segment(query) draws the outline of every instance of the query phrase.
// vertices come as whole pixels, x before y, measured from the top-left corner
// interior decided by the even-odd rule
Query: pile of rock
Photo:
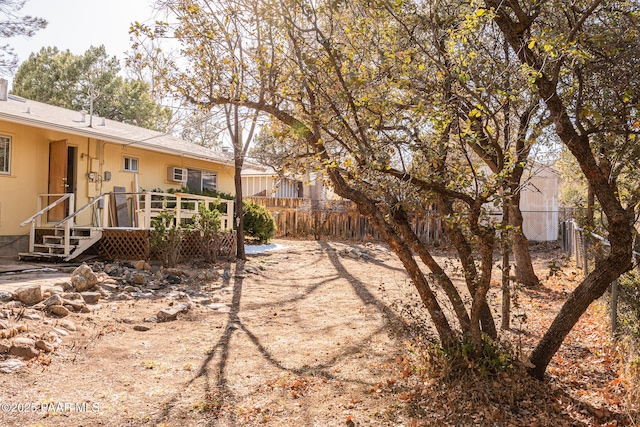
[[[142,261],[131,263],[116,263],[108,264],[97,262],[91,267],[85,263],[73,270],[68,280],[63,280],[51,286],[43,286],[36,284],[23,286],[12,292],[0,291],[0,355],[19,357],[26,360],[35,358],[42,353],[54,352],[60,345],[63,338],[76,330],[75,323],[65,318],[72,313],[89,313],[102,308],[100,302],[104,300],[114,301],[147,298],[166,298],[187,301],[178,303],[170,302],[167,307],[158,311],[155,317],[144,319],[150,322],[165,322],[174,320],[197,304],[205,305],[214,302],[206,293],[188,287],[211,283],[229,274],[215,270],[199,271],[176,269],[162,269]],[[0,361],[0,372],[7,372],[15,369],[18,365],[4,366],[6,361]],[[148,330],[148,327],[137,325],[135,330]]]

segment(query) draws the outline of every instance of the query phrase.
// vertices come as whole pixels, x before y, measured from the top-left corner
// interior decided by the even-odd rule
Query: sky
[[[37,32],[33,38],[16,37],[5,40],[14,48],[19,57],[19,63],[25,61],[31,53],[40,51],[42,47],[54,46],[61,50],[68,50],[77,55],[83,54],[90,46],[98,46],[104,43],[108,56],[115,56],[122,61],[125,57],[124,52],[130,50],[129,29],[131,23],[136,21],[143,22],[154,22],[153,0],[28,0],[20,14],[35,16],[46,19],[49,23],[46,28]]]

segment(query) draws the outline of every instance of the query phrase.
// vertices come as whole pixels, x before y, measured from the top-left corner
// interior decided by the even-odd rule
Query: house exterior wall
[[[185,184],[167,179],[167,168],[174,167],[203,170],[217,173],[217,191],[234,194],[234,188],[233,167],[211,162],[146,150],[133,146],[123,146],[119,144],[105,143],[104,148],[104,164],[100,165],[102,170],[98,171],[102,177],[105,171],[110,171],[112,175],[111,181],[102,183],[102,190],[95,189],[96,194],[113,191],[114,186],[124,187],[129,191],[134,191],[136,175],[138,180],[138,189],[149,191],[157,189],[164,190],[182,188]],[[124,157],[138,158],[138,173],[124,171]]]
[[[87,169],[88,158],[80,158],[81,153],[86,153],[88,148],[88,138],[53,131],[0,121],[0,134],[12,137],[10,166],[11,170],[9,175],[0,174],[0,236],[16,236],[23,235],[29,232],[28,228],[20,227],[20,223],[37,212],[37,204],[36,195],[48,193],[49,149],[49,145],[51,141],[67,140],[69,146],[76,147],[77,181],[76,206],[81,206],[87,199],[87,186],[82,184],[80,174]]]
[[[234,194],[233,167],[204,160],[153,151],[131,145],[117,144],[63,132],[8,122],[0,120],[0,134],[11,137],[10,174],[0,174],[0,255],[14,254],[19,251],[26,251],[28,242],[23,236],[29,233],[28,225],[22,228],[19,224],[37,212],[37,194],[48,194],[49,166],[49,145],[51,141],[67,140],[68,146],[75,147],[75,209],[82,207],[92,198],[104,192],[112,192],[114,186],[122,186],[128,191],[133,191],[135,187],[135,172],[124,172],[124,156],[138,158],[138,188],[146,190],[180,188],[183,184],[167,180],[167,166],[198,169],[217,173],[217,189],[222,192]],[[91,223],[91,209],[78,216],[76,223],[82,225]],[[91,181],[88,176],[89,172],[95,172],[95,178]],[[105,172],[111,172],[111,178],[106,181]],[[48,204],[44,199],[42,207]]]
[[[520,207],[523,215],[523,231],[528,240],[535,241],[554,241],[558,239],[559,228],[558,213],[558,194],[560,178],[556,173],[548,168],[543,168],[535,172],[534,176],[530,177],[524,186],[521,193]]]

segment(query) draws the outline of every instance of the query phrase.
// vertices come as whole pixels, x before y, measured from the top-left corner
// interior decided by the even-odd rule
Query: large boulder
[[[86,291],[94,287],[98,282],[98,277],[87,264],[83,263],[83,264],[76,268],[73,272],[71,276],[71,283],[77,292],[81,292]]]
[[[33,284],[35,285],[28,285],[20,287],[14,291],[14,298],[19,301],[27,305],[31,305],[36,304],[40,302],[44,299],[42,293],[40,285]]]

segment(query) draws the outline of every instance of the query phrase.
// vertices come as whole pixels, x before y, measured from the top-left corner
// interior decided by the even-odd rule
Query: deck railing
[[[34,252],[34,246],[36,242],[36,228],[64,228],[64,237],[65,255],[69,253],[71,232],[74,227],[87,227],[103,229],[108,228],[151,229],[151,220],[165,210],[173,211],[175,224],[189,223],[199,211],[199,207],[203,205],[210,209],[218,209],[221,213],[221,231],[233,229],[234,201],[183,193],[131,192],[101,193],[79,209],[74,209],[74,194],[70,193],[62,194],[39,194],[37,201],[38,212],[21,223],[21,227],[30,224],[29,252]],[[43,219],[49,211],[68,200],[68,215],[60,221],[47,221]],[[127,225],[120,224],[116,210],[122,210],[127,219]],[[42,209],[43,200],[47,200],[51,197],[60,197]],[[91,215],[81,216],[89,223],[82,224],[79,220],[80,215],[91,210]]]

